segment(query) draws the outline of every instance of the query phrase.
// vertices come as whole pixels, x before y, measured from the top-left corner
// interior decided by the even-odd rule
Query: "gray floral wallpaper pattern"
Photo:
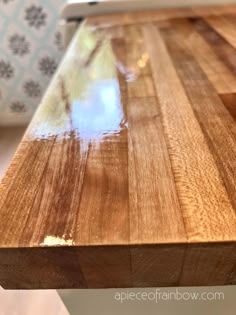
[[[3,60],[0,60],[0,78],[7,80],[12,78],[14,75],[14,69],[12,65],[10,63]]]
[[[42,26],[46,25],[47,14],[44,12],[43,7],[42,7],[34,5],[31,6],[26,8],[25,13],[25,19],[28,22],[29,26],[34,27],[37,29],[41,28]]]
[[[53,58],[48,56],[45,56],[39,60],[39,69],[43,75],[48,76],[52,76],[54,73],[57,67],[57,64]]]
[[[60,61],[63,51],[61,34],[58,28],[58,17],[60,9],[65,0],[41,0],[37,1],[31,0],[0,0],[0,102],[0,125],[5,124],[15,124],[15,125],[28,123],[39,103]]]
[[[28,53],[29,53],[29,47],[30,45],[25,36],[17,35],[19,34],[15,34],[9,37],[9,48],[13,54],[22,56]]]

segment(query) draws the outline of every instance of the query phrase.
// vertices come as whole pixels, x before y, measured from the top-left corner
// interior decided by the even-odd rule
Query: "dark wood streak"
[[[125,72],[121,71],[119,65],[116,65],[117,69],[117,75],[119,83],[120,96],[120,100],[122,108],[124,115],[124,119],[122,122],[123,125],[127,120],[127,91],[126,76],[127,72],[129,72],[125,65],[127,52],[127,48],[126,41],[122,38],[123,39],[117,38],[113,38],[111,41],[113,51],[119,64],[120,64],[122,68]]]
[[[94,59],[95,57],[98,53],[104,42],[105,38],[103,35],[102,37],[98,39],[96,43],[94,48],[92,50],[84,63],[84,67],[86,68],[89,67],[89,66]]]
[[[64,78],[61,75],[60,79],[61,89],[61,95],[63,102],[64,100],[65,105],[65,109],[66,113],[70,114],[71,112],[71,105],[69,97],[69,94],[66,89]]]
[[[236,93],[232,93],[230,94],[221,94],[219,95],[222,101],[234,119],[236,120]]]
[[[60,81],[61,97],[65,105],[65,111],[68,115],[70,120],[71,131],[73,132],[73,128],[72,124],[73,124],[71,115],[71,111],[72,111],[70,98],[69,93],[66,88],[65,78],[64,80],[63,76],[60,76]]]

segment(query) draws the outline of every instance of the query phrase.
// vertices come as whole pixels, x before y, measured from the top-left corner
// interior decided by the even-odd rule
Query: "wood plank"
[[[185,8],[171,8],[159,9],[157,15],[155,10],[145,10],[134,12],[120,13],[116,13],[108,15],[93,16],[88,18],[87,20],[89,24],[95,25],[98,27],[110,26],[127,25],[135,24],[140,23],[146,23],[150,21],[161,21],[166,20],[172,18],[179,18],[188,16],[192,16],[194,15],[193,11],[191,7]]]
[[[152,25],[148,25],[143,28],[146,42],[146,46],[150,55],[156,89],[160,104],[171,160],[181,207],[183,215],[187,236],[189,241],[200,241],[213,240],[217,237],[223,240],[233,240],[235,233],[235,225],[231,226],[231,219],[235,220],[235,214],[211,153],[207,145],[205,137],[193,112],[190,101],[187,97],[167,50],[159,31]],[[192,153],[197,151],[197,155]],[[158,59],[154,57],[158,55]]]
[[[172,58],[176,70],[183,84],[196,116],[207,141],[209,149],[213,156],[217,166],[228,195],[235,210],[236,210],[236,184],[235,180],[236,176],[236,164],[233,162],[236,155],[236,141],[235,122],[222,103],[216,92],[201,69],[188,50],[188,46],[184,35],[179,30],[175,23],[173,27],[161,32],[164,38]],[[232,208],[225,208],[225,214],[221,208],[222,222],[233,228],[232,233],[236,227],[235,215]],[[229,219],[227,224],[225,218]]]
[[[235,27],[236,23],[236,12],[230,12],[229,14],[225,14],[221,16],[226,20],[234,27]]]
[[[132,280],[133,286],[138,287],[155,287],[157,283],[159,287],[163,287],[170,286],[174,287],[179,285],[183,266],[186,249],[185,244],[171,245],[170,244],[166,245],[163,244],[158,246],[153,245],[147,246],[140,248],[140,246],[135,246],[131,249],[132,267]],[[186,265],[186,269],[189,268],[188,261]],[[189,277],[187,281],[191,281]]]
[[[128,115],[130,124],[129,143],[129,160],[130,214],[132,221],[130,224],[130,239],[132,243],[169,243],[182,242],[186,240],[185,230],[173,177],[170,161],[161,124],[160,113],[156,98],[146,98],[144,99],[129,99],[128,104]],[[158,138],[154,137],[158,133]],[[142,130],[145,129],[145,134]]]
[[[97,27],[117,26],[124,25],[128,25],[140,23],[140,24],[157,21],[161,21],[170,19],[175,18],[184,18],[198,15],[202,16],[206,16],[210,15],[219,16],[223,14],[229,14],[236,13],[236,5],[232,4],[232,5],[226,4],[228,5],[208,6],[198,6],[194,7],[188,6],[180,8],[160,8],[158,11],[158,15],[156,10],[144,10],[135,12],[119,13],[110,14],[106,15],[92,16],[87,19],[88,23]]]
[[[217,6],[216,5],[210,6],[207,5],[203,6],[196,6],[192,8],[192,9],[196,16],[220,16],[226,14],[235,14],[236,12],[236,5],[234,4],[230,4],[226,3],[228,4],[221,4]]]
[[[236,17],[235,15],[233,19],[223,16],[218,17],[213,16],[207,17],[204,19],[229,43],[236,49],[236,23],[235,21]]]
[[[130,226],[130,244],[152,244],[145,247],[135,246],[130,249],[131,275],[132,286],[151,286],[157,283],[162,286],[167,285],[174,285],[178,283],[184,258],[184,246],[173,246],[170,250],[169,246],[153,246],[154,242],[160,243],[171,242],[186,242],[186,236],[173,176],[161,120],[159,106],[153,84],[153,80],[149,60],[142,36],[141,28],[130,26],[126,26],[123,31],[126,35],[124,41],[113,39],[113,49],[119,61],[132,77],[132,73],[136,80],[126,80],[126,73],[119,76],[120,85],[127,94],[123,98],[124,106],[127,110],[127,119],[129,123],[128,136],[129,193],[129,206]],[[173,264],[169,264],[167,269],[166,261],[173,261]],[[152,82],[151,87],[145,82]],[[154,181],[158,185],[153,185]]]
[[[213,244],[209,245],[203,244],[198,244],[194,245],[186,251],[186,254],[181,276],[179,283],[187,286],[191,286],[193,282],[195,286],[206,286],[210,283],[215,286],[219,285],[223,283],[233,284],[234,280],[233,274],[235,275],[236,268],[235,267],[235,246],[229,243],[227,244]],[[196,262],[195,265],[191,264],[192,260]],[[211,268],[206,268],[207,265],[211,265]]]
[[[62,244],[60,245],[73,245],[74,234],[76,221],[76,217],[74,215],[78,210],[86,165],[88,153],[88,143],[77,142],[73,133],[68,140],[56,140],[54,144],[46,166],[45,173],[39,186],[33,202],[30,209],[25,227],[21,235],[19,242],[20,246],[26,246],[30,243],[33,246],[40,244],[43,246]],[[34,230],[27,229],[27,226],[35,226]],[[37,208],[37,214],[36,216],[35,210]]]
[[[129,288],[134,285],[132,279],[132,271],[130,249],[128,246],[96,246],[92,247],[85,246],[80,249],[79,259],[82,272],[85,278],[87,287],[90,288],[122,288],[120,287]]]
[[[129,141],[128,149],[129,155],[129,196],[130,216],[132,220],[130,223],[130,242],[134,244],[143,243],[181,242],[186,241],[186,236],[173,175],[162,123],[160,108],[154,87],[150,88],[145,84],[148,77],[150,82],[153,82],[149,59],[142,34],[142,28],[130,26],[125,28],[125,30],[127,44],[125,66],[129,69],[134,69],[136,78],[134,82],[127,82],[127,116],[129,124],[129,131],[128,129]],[[134,94],[130,93],[130,88],[136,81],[143,87],[141,95],[136,88]],[[152,185],[155,181],[158,185]],[[158,138],[154,136],[158,133]]]
[[[191,52],[191,53],[198,62],[210,81],[217,91],[219,93],[233,93],[236,89],[236,77],[218,56],[215,52],[213,48],[208,43],[196,30],[190,22],[186,19],[172,19],[171,24],[176,27],[182,32],[186,39],[185,44]]]
[[[190,19],[197,30],[213,48],[219,57],[232,72],[235,76],[236,72],[236,51],[220,34],[201,18],[190,18]]]
[[[11,165],[14,172],[10,168],[1,183],[1,198],[0,202],[2,219],[6,220],[7,224],[7,230],[5,225],[0,226],[1,240],[1,247],[17,246],[20,244],[20,237],[23,232],[39,186],[43,179],[47,167],[47,163],[55,140],[53,136],[48,142],[33,141],[28,145],[26,140],[23,141],[16,153]],[[22,194],[22,187],[24,187],[24,194]],[[32,175],[32,170],[35,170],[33,177]],[[18,200],[19,193],[22,197]],[[11,213],[8,209],[12,209]],[[31,168],[28,167],[30,164]]]
[[[33,289],[38,288],[45,289],[52,288],[50,289],[65,288],[86,288],[87,286],[83,275],[81,271],[80,262],[80,258],[78,248],[72,246],[68,247],[56,245],[49,247],[49,244],[48,247],[37,246],[39,247],[15,248],[14,247],[8,248],[1,248],[1,257],[0,272],[1,286],[6,289]]]
[[[90,147],[83,185],[83,190],[81,193],[81,199],[78,211],[78,218],[76,228],[77,233],[74,238],[75,242],[82,245],[111,244],[127,244],[129,241],[129,219],[128,196],[128,164],[127,141],[125,139],[123,143],[114,141],[112,137],[102,141],[99,145],[93,144]],[[124,136],[127,140],[126,131],[125,131]]]
[[[121,81],[116,69],[115,58],[109,66],[113,69],[114,77],[108,82],[105,81],[95,87],[94,95],[96,100],[102,107],[101,119],[98,128],[99,133],[92,136],[87,163],[80,204],[78,212],[77,229],[79,232],[75,237],[76,242],[82,245],[111,244],[121,244],[129,242],[129,208],[128,185],[128,143],[126,121],[126,115],[125,96],[127,92]],[[87,95],[87,101],[94,110],[96,119],[96,104],[92,98],[90,101],[90,95]],[[113,56],[112,46],[109,45],[106,50],[110,52]],[[121,87],[121,93],[120,95],[119,86]],[[115,44],[113,43],[113,51]],[[94,115],[91,111],[90,115]],[[107,98],[106,93],[109,93]]]

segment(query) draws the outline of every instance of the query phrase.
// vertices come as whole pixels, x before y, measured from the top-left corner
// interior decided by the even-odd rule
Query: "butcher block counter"
[[[81,24],[24,137],[0,186],[0,285],[7,289],[92,288],[173,286],[190,286],[227,285],[236,283],[236,32],[236,6],[173,9],[101,16],[90,18]]]

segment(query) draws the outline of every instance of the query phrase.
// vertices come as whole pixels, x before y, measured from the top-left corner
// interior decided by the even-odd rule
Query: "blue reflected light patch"
[[[111,80],[96,81],[91,85],[84,96],[84,99],[73,101],[71,111],[71,120],[73,128],[79,135],[81,140],[99,140],[105,136],[118,134],[122,129],[121,125],[124,120],[124,115],[120,98],[119,85],[117,79],[109,79]]]

